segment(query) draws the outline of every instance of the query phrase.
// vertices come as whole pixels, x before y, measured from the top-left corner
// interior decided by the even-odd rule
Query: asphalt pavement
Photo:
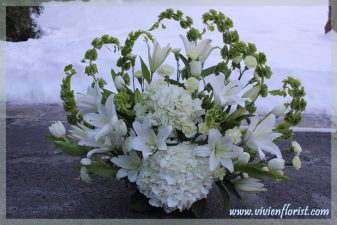
[[[45,136],[48,132],[48,127],[54,120],[64,120],[64,115],[58,105],[23,106],[7,105],[6,134],[7,145],[6,160],[6,179],[7,189],[6,212],[7,218],[60,218],[93,218],[194,218],[193,213],[186,211],[181,213],[175,212],[167,214],[159,209],[148,213],[141,213],[130,210],[129,205],[129,199],[134,191],[133,187],[128,187],[121,181],[109,178],[95,177],[94,182],[88,184],[81,181],[79,177],[79,170],[73,167],[80,159],[65,155],[46,140]],[[260,193],[242,193],[242,200],[231,197],[230,209],[245,208],[249,209],[266,208],[281,208],[286,204],[291,204],[290,208],[304,207],[323,209],[331,209],[331,134],[319,132],[295,133],[295,139],[302,145],[303,151],[301,156],[302,162],[302,168],[298,171],[292,168],[286,169],[285,174],[289,176],[292,180],[277,182],[265,181],[268,191]],[[209,194],[205,212],[203,218],[234,218],[228,211],[224,210],[221,195],[215,186]],[[329,120],[319,120],[315,115],[308,119],[311,127],[318,125],[329,126]],[[283,151],[289,147],[289,143],[285,141],[280,141],[279,146]],[[295,216],[285,218],[330,218],[330,216],[314,217]],[[236,216],[240,218],[267,218],[259,216]]]

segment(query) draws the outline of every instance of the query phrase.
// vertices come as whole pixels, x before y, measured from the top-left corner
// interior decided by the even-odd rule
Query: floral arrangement
[[[291,142],[291,147],[283,153],[274,142],[280,139],[292,140],[293,135],[292,126],[299,124],[301,120],[301,112],[305,111],[304,89],[299,81],[291,77],[284,80],[280,89],[268,91],[267,81],[272,75],[271,68],[266,65],[266,54],[258,52],[254,44],[240,41],[238,32],[234,30],[232,21],[221,12],[211,10],[201,16],[205,28],[201,31],[193,27],[193,20],[178,10],[167,9],[159,15],[158,20],[148,31],[140,30],[130,33],[122,45],[117,38],[107,35],[94,39],[82,62],[86,64],[85,73],[94,79],[86,94],[81,95],[76,99],[70,83],[76,72],[72,65],[65,66],[66,76],[63,80],[61,88],[61,98],[64,102],[64,110],[68,113],[67,120],[71,124],[68,136],[62,122],[57,122],[49,127],[50,133],[49,140],[66,153],[75,156],[80,156],[80,176],[83,181],[91,183],[93,174],[121,179],[135,186],[137,191],[132,197],[133,209],[140,210],[155,207],[162,207],[167,213],[178,209],[181,211],[190,209],[200,217],[208,194],[214,183],[220,190],[227,208],[230,195],[240,198],[240,192],[266,191],[261,179],[268,178],[278,181],[288,179],[283,173],[284,166],[293,166],[296,170],[301,167],[300,156],[302,149],[296,141]],[[167,19],[177,21],[183,30],[187,30],[186,36],[180,35],[186,51],[169,46],[162,47],[150,32],[160,27],[165,29],[163,21]],[[105,45],[118,54],[117,65],[118,71],[111,69],[111,75],[117,91],[114,92],[105,88],[107,82],[98,76],[99,72],[96,63],[98,52]],[[260,97],[264,98],[268,95],[287,97],[285,103],[273,109],[265,115],[257,116],[255,102]],[[144,38],[148,49],[147,61],[133,52],[133,46],[140,37]],[[214,32],[217,29],[223,41],[223,46],[211,46],[211,40],[202,38],[207,31]],[[219,56],[219,63],[207,68],[203,68],[210,54]],[[176,63],[175,67],[164,63],[167,57],[174,57]],[[290,162],[283,159],[284,154],[292,155]],[[282,115],[283,120],[276,125],[276,119]],[[142,70],[135,71],[136,66]]]

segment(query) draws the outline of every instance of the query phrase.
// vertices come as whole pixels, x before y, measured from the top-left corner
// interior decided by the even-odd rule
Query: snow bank
[[[283,79],[288,75],[292,75],[300,80],[306,88],[308,104],[308,112],[320,114],[331,114],[331,94],[332,88],[331,65],[331,35],[325,35],[323,30],[327,17],[327,7],[323,6],[302,7],[288,6],[237,7],[213,6],[180,6],[136,5],[127,3],[111,4],[100,2],[100,4],[78,2],[60,3],[51,2],[44,5],[45,9],[38,21],[43,30],[43,38],[35,40],[31,39],[26,42],[14,43],[6,43],[6,83],[7,102],[24,103],[59,103],[59,93],[61,81],[64,75],[63,70],[65,65],[72,63],[78,72],[73,81],[73,86],[76,91],[84,93],[90,80],[83,74],[84,64],[80,63],[85,51],[90,47],[90,43],[93,38],[106,34],[114,35],[123,42],[129,31],[140,29],[148,29],[156,19],[157,15],[168,7],[180,9],[193,18],[197,26],[201,28],[201,14],[212,8],[222,11],[233,20],[242,40],[255,43],[258,49],[266,53],[274,75],[269,82],[270,89],[279,88]],[[165,32],[155,32],[156,37],[163,46],[170,42],[172,46],[183,48],[182,42],[177,35],[184,32],[177,25],[169,23]],[[112,55],[108,50],[104,49],[99,56],[99,75],[110,81],[110,68],[115,67],[116,56]],[[280,98],[269,98],[259,104],[264,112],[282,102]],[[146,44],[140,41],[136,45],[135,52],[146,58]],[[216,44],[221,42],[221,36],[213,32],[210,36]],[[217,54],[213,54],[208,60],[209,64],[218,60]],[[173,56],[168,61],[174,63]]]

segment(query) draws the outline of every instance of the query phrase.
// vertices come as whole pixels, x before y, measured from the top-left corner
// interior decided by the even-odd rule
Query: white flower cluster
[[[68,98],[64,105],[71,113],[68,121],[72,124],[68,136],[62,123],[58,122],[48,127],[52,136],[50,140],[72,155],[81,156],[80,178],[87,183],[92,181],[91,174],[114,176],[118,179],[125,179],[137,185],[139,192],[148,197],[150,205],[163,208],[167,212],[188,209],[197,201],[206,197],[215,182],[225,195],[227,185],[232,185],[231,191],[266,191],[261,180],[256,178],[266,177],[278,180],[288,178],[282,174],[286,165],[292,165],[298,170],[301,166],[300,155],[303,148],[296,142],[292,142],[292,149],[295,155],[291,162],[285,162],[280,149],[274,142],[278,138],[292,135],[290,128],[292,120],[296,122],[301,115],[298,108],[305,108],[305,101],[298,99],[292,103],[286,103],[276,107],[262,118],[254,113],[256,109],[255,102],[259,96],[266,96],[267,87],[264,81],[272,71],[265,64],[264,54],[257,53],[251,43],[244,52],[245,45],[230,50],[230,57],[209,68],[203,68],[207,59],[213,50],[221,49],[221,55],[226,54],[225,48],[212,46],[210,38],[198,42],[188,40],[193,39],[193,35],[188,39],[181,35],[186,54],[181,53],[181,49],[171,48],[169,44],[163,48],[154,38],[145,39],[148,49],[148,61],[147,65],[140,56],[141,70],[135,72],[138,57],[132,52],[132,46],[122,47],[122,51],[130,51],[126,57],[123,53],[117,64],[123,71],[112,72],[113,81],[117,92],[111,92],[103,86],[107,83],[94,75],[94,82],[88,89],[87,93],[80,96],[75,105],[72,91],[68,83],[62,85],[62,99]],[[287,87],[287,92],[300,95],[303,90],[294,78],[289,86],[297,86],[296,92]],[[177,60],[176,68],[164,63],[170,53]],[[288,110],[287,121],[278,127],[275,121]],[[246,70],[255,70],[251,79],[240,79]],[[284,90],[274,90],[273,94],[284,95],[286,83],[284,80]],[[152,52],[149,39],[153,42]],[[126,45],[136,40],[131,39]],[[292,108],[297,107],[297,111]]]
[[[175,85],[168,84],[163,80],[159,80],[151,83],[145,90],[143,94],[143,98],[144,102],[136,104],[134,108],[136,115],[136,120],[141,122],[144,121],[145,117],[149,117],[153,122],[155,126],[163,126],[161,127],[170,126],[181,131],[189,138],[194,136],[197,132],[197,123],[202,121],[201,116],[205,114],[205,110],[201,106],[201,100],[197,98],[193,100],[190,93],[183,88]]]
[[[178,209],[181,211],[190,208],[193,203],[199,199],[206,198],[208,193],[212,186],[213,180],[211,171],[209,169],[209,160],[205,158],[195,156],[194,153],[196,146],[186,142],[183,142],[178,145],[170,147],[165,151],[158,151],[147,159],[140,168],[140,172],[136,181],[139,191],[150,199],[149,203],[154,206],[159,207],[163,207],[166,212],[170,212]]]

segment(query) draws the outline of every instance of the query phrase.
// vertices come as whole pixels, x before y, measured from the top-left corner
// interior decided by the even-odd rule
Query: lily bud
[[[199,61],[191,61],[189,65],[190,65],[191,73],[191,75],[195,77],[199,77],[201,75],[202,67],[202,63]]]
[[[87,158],[82,158],[80,162],[82,165],[87,166],[91,165],[92,162],[91,159]]]
[[[244,93],[242,97],[245,98],[249,98],[252,100],[250,101],[255,101],[257,98],[261,89],[260,85],[256,85],[258,86],[255,86]]]
[[[278,117],[283,114],[284,114],[287,109],[287,107],[283,104],[280,105],[274,108],[271,112],[273,114],[277,117]]]
[[[244,152],[240,154],[237,162],[239,164],[246,164],[248,163],[250,158],[250,154],[246,152]]]
[[[268,161],[268,167],[270,171],[276,171],[284,169],[284,167],[285,161],[283,159],[275,158]]]
[[[66,134],[66,130],[63,124],[61,123],[63,122],[58,121],[49,126],[49,131],[54,137],[59,138],[64,138]]]
[[[266,191],[266,187],[265,189],[264,184],[261,183],[260,180],[252,177],[249,177],[245,179],[241,179],[233,182],[236,189],[241,191],[250,192]]]
[[[300,155],[302,151],[302,149],[298,142],[296,141],[292,141],[291,143],[293,150],[294,151],[296,155]]]
[[[292,161],[293,167],[297,170],[299,170],[301,167],[301,161],[299,156],[297,155],[295,155]]]
[[[114,83],[117,90],[125,90],[125,83],[124,79],[120,76],[116,76],[114,80]]]

